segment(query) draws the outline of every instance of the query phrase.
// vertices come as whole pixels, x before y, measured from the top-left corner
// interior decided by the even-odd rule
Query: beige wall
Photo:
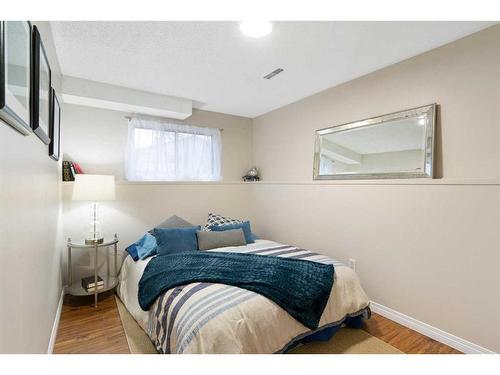
[[[437,130],[439,141],[437,166],[438,172],[447,178],[471,178],[500,177],[500,84],[499,64],[500,60],[500,26],[496,26],[453,43],[312,96],[254,119],[254,162],[261,167],[264,180],[310,180],[312,175],[315,130],[326,127],[393,112],[435,102],[440,105],[440,125]]]
[[[254,119],[253,158],[266,182],[251,185],[256,228],[264,237],[322,251],[341,260],[357,259],[358,272],[369,295],[374,301],[494,351],[500,351],[500,26],[496,26],[453,43],[323,92]],[[443,180],[426,183],[407,181],[405,185],[392,181],[374,183],[353,181],[332,183],[312,182],[314,131],[325,127],[427,104],[440,103],[436,167]]]
[[[109,236],[118,233],[120,242],[118,248],[121,254],[127,246],[133,243],[146,232],[172,215],[176,214],[196,225],[205,225],[208,212],[220,213],[231,217],[251,219],[250,185],[241,183],[217,183],[213,182],[201,183],[135,183],[119,182],[116,187],[116,201],[102,203],[100,209],[100,216],[105,234]],[[65,238],[81,238],[86,229],[85,224],[90,221],[91,205],[85,202],[71,201],[73,183],[63,183],[63,192],[64,208],[63,217]],[[75,250],[72,257],[74,280],[92,274],[94,259],[92,253],[82,250]],[[106,251],[103,251],[100,266],[100,276],[106,275],[106,269],[104,263]],[[65,253],[63,262],[67,264],[67,257]],[[63,276],[65,283],[67,278],[66,271]]]
[[[50,336],[61,291],[61,231],[60,164],[49,158],[47,146],[33,133],[28,136],[22,135],[0,121],[0,256],[1,262],[0,283],[0,353],[42,353],[47,352]],[[53,87],[58,91],[60,87],[60,71],[55,53],[49,24],[45,22],[34,22],[39,28],[48,56],[52,70]]]
[[[107,174],[114,174],[118,180],[124,180],[124,159],[128,128],[128,121],[125,117],[126,113],[115,111],[72,105],[66,105],[63,118],[64,127],[62,129],[65,140],[65,160],[73,160],[79,163],[86,173]],[[224,128],[221,134],[222,142],[222,173],[224,181],[239,181],[250,167],[252,147],[252,120],[247,118],[194,109],[193,115],[183,122],[185,123],[200,126]]]
[[[230,216],[245,218],[250,216],[250,195],[249,186],[237,183],[250,167],[252,146],[251,145],[252,136],[251,119],[194,109],[192,117],[183,122],[194,125],[223,128],[222,136],[222,173],[224,181],[213,183],[130,183],[123,181],[124,177],[123,165],[127,138],[127,126],[126,113],[66,104],[63,119],[63,133],[65,141],[65,160],[73,160],[79,162],[85,173],[112,174],[117,178],[117,200],[113,202],[106,202],[101,205],[104,229],[109,236],[118,231],[120,239],[119,249],[123,250],[147,231],[170,216],[176,214],[194,223],[204,225],[208,212],[215,212]],[[90,205],[80,202],[71,202],[73,183],[64,183],[64,237],[81,238],[90,217]],[[76,252],[73,258],[75,279],[88,275],[93,264],[93,256],[84,252]],[[68,263],[64,254],[64,264]],[[101,268],[99,272],[105,272],[105,268]],[[63,278],[66,282],[66,271]]]

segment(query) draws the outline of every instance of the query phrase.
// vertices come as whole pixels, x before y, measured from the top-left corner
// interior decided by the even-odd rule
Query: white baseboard
[[[47,353],[48,354],[52,354],[56,340],[62,309],[65,292],[65,286],[63,286],[58,304],[58,305],[55,316],[52,330],[48,346]]]
[[[370,305],[372,311],[387,318],[424,335],[460,351],[467,354],[495,354],[495,352],[475,344],[432,326],[406,315],[382,305],[372,301]]]

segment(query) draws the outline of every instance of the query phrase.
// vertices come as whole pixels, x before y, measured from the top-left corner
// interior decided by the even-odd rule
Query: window
[[[214,181],[221,180],[220,165],[221,142],[219,129],[177,124],[133,117],[129,122],[125,169],[126,178],[130,181]]]

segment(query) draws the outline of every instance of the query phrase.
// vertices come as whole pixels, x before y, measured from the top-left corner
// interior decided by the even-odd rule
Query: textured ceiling
[[[408,58],[480,30],[492,24],[485,22],[273,22],[273,32],[264,38],[255,39],[244,36],[240,31],[238,22],[68,22],[51,22],[57,53],[63,74],[152,92],[192,99],[196,108],[250,117],[254,117],[331,87]],[[276,68],[283,68],[284,72],[269,81],[261,78]]]

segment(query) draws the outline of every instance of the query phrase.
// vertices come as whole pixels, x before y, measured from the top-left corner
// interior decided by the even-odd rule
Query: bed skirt
[[[327,341],[331,339],[344,324],[348,327],[358,329],[362,328],[364,320],[371,318],[371,310],[369,306],[353,314],[350,314],[339,321],[327,324],[311,332],[305,333],[296,337],[283,348],[274,354],[282,354],[298,346],[312,342],[323,341]]]

